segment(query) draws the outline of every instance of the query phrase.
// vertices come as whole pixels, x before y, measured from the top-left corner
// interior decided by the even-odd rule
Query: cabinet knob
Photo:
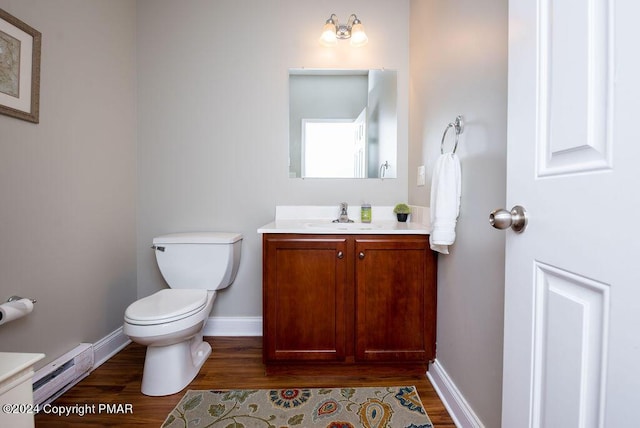
[[[364,252],[360,252],[358,256],[360,260],[364,259],[365,255],[365,253]]]
[[[343,259],[344,257],[344,253],[342,251],[338,251],[337,255],[338,259]]]

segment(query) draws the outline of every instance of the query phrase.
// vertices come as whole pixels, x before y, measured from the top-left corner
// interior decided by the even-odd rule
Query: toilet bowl
[[[161,273],[171,288],[158,291],[131,304],[125,311],[124,332],[132,341],[147,346],[141,389],[144,395],[159,396],[174,394],[185,388],[195,377],[211,352],[211,346],[203,340],[202,332],[210,315],[217,291],[227,287],[234,281],[238,269],[242,236],[238,234],[202,232],[194,233],[164,235],[153,239],[157,260]]]

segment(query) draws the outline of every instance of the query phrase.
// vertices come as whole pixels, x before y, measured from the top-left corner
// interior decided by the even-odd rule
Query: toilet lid
[[[154,294],[139,300],[131,304],[127,309],[124,316],[128,320],[138,324],[152,324],[166,322],[183,318],[199,311],[207,304],[207,290],[201,289],[164,289]]]

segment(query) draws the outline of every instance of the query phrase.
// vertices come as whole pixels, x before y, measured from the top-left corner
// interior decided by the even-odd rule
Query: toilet
[[[124,332],[132,341],[147,346],[141,390],[144,395],[161,396],[173,394],[185,388],[195,377],[211,352],[211,346],[203,340],[203,329],[209,317],[217,291],[228,287],[235,279],[239,266],[242,235],[237,233],[207,232],[166,234],[152,239],[159,270],[170,288],[164,289],[131,304],[125,311]]]

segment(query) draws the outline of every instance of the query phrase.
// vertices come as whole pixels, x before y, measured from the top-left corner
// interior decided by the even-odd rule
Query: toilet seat
[[[125,322],[138,325],[155,325],[175,321],[186,318],[202,310],[207,305],[207,290],[197,289],[165,289],[141,299],[131,304],[127,309],[125,313]]]

